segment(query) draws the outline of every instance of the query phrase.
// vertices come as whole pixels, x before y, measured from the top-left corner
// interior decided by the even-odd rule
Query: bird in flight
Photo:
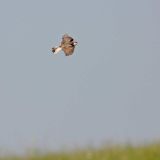
[[[65,55],[68,56],[72,55],[74,51],[74,49],[77,44],[76,40],[75,42],[74,39],[72,37],[67,34],[65,34],[62,36],[62,40],[60,45],[58,46],[60,47],[54,47],[52,48],[52,52],[55,54],[59,53],[61,50],[64,51]]]

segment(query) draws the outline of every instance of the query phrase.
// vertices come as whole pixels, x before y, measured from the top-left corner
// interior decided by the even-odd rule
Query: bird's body
[[[59,47],[52,48],[52,52],[55,54],[59,53],[62,49],[63,50],[66,56],[72,55],[74,51],[74,49],[77,44],[77,42],[75,42],[73,38],[67,34],[66,34],[64,35],[63,35],[61,43]]]

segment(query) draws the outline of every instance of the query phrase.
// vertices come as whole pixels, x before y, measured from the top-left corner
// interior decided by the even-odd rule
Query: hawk
[[[69,56],[73,54],[75,46],[77,45],[77,42],[75,41],[74,40],[72,37],[67,34],[65,34],[62,36],[62,40],[60,45],[58,46],[60,47],[54,47],[52,48],[52,52],[55,54],[59,53],[62,49],[67,57],[68,56]]]

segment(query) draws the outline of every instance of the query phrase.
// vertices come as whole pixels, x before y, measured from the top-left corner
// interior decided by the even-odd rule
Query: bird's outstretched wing
[[[61,49],[64,51],[64,52],[66,56],[72,55],[74,51],[75,46],[73,45],[67,44],[69,45],[64,45],[66,46]]]
[[[64,36],[63,34],[61,45],[68,44],[72,43],[74,39],[67,34],[65,34]]]

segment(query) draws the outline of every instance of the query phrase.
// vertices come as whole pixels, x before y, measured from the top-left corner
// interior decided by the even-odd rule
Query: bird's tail
[[[53,49],[52,47],[52,52],[55,54],[59,53],[62,49],[61,47],[54,47]]]

